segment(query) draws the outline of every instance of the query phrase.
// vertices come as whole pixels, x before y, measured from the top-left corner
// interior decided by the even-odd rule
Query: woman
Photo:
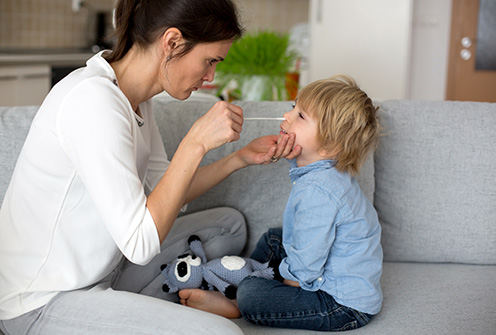
[[[160,264],[167,263],[184,250],[185,240],[193,231],[205,241],[207,256],[212,258],[241,252],[246,236],[243,217],[235,210],[223,208],[176,218],[181,207],[223,180],[234,171],[253,164],[266,164],[280,157],[296,157],[300,149],[292,150],[294,137],[267,136],[255,140],[243,148],[208,166],[199,168],[201,160],[208,151],[240,138],[243,121],[242,108],[224,102],[218,103],[194,124],[180,144],[172,160],[168,162],[153,116],[150,98],[164,90],[177,99],[186,99],[206,81],[213,81],[216,64],[225,58],[232,43],[242,33],[232,0],[120,0],[116,9],[116,46],[112,52],[103,52],[92,57],[84,68],[75,71],[54,87],[45,100],[35,118],[13,175],[0,212],[0,321],[0,328],[7,334],[43,333],[48,334],[209,333],[241,333],[235,325],[221,318],[160,299]]]

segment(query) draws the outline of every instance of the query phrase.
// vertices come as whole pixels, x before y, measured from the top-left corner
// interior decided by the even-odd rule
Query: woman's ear
[[[164,32],[164,33],[161,38],[161,44],[164,54],[170,56],[177,47],[182,44],[183,40],[182,32],[178,29],[173,27],[168,29]]]

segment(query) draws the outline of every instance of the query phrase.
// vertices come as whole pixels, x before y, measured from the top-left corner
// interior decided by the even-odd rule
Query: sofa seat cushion
[[[496,154],[496,104],[469,102],[448,102],[387,101],[380,104],[384,135],[375,154],[375,175],[376,179],[374,201],[383,229],[382,242],[386,261],[443,262],[478,264],[496,264]]]
[[[496,309],[496,289],[493,282],[496,277],[496,266],[465,265],[461,264],[440,264],[385,262],[381,284],[384,296],[383,309],[367,326],[349,332],[350,334],[385,335],[431,335],[463,335],[467,334],[494,335],[496,328],[496,319],[493,314]],[[240,326],[246,335],[263,334],[271,335],[324,334],[322,332],[280,329],[252,325],[243,319],[237,319],[233,321]]]

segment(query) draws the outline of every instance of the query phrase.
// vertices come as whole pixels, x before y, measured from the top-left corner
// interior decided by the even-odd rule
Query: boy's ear
[[[176,28],[172,27],[165,31],[161,38],[161,45],[163,49],[165,55],[171,55],[174,49],[175,49],[180,45],[182,44],[184,39],[180,30]]]
[[[331,148],[329,147],[323,147],[325,146],[321,147],[319,151],[319,155],[324,158],[330,159],[334,159],[337,157],[341,150],[338,146],[335,146]]]

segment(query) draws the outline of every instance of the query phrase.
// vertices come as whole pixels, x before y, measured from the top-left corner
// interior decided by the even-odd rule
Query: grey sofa
[[[381,284],[384,295],[383,310],[366,326],[349,334],[496,334],[496,104],[460,102],[445,102],[383,101],[377,103],[381,109],[383,135],[378,149],[365,164],[358,179],[362,188],[377,209],[383,230],[384,268]],[[260,235],[270,227],[282,225],[282,213],[291,187],[288,178],[288,164],[283,160],[275,164],[249,167],[235,173],[222,183],[189,205],[188,212],[218,206],[232,206],[244,214],[248,224],[249,238],[244,254],[249,255]],[[17,156],[37,108],[33,107],[0,108],[0,200],[2,200]],[[214,103],[203,101],[174,102],[157,98],[155,102],[155,113],[169,156],[172,156],[179,142],[194,121]],[[208,154],[204,160],[205,164],[239,148],[257,136],[279,132],[279,121],[257,122],[248,120],[243,127],[242,140],[224,146]],[[240,102],[246,116],[280,116],[292,107],[289,102]],[[254,326],[241,319],[234,320],[246,334],[305,334],[320,333]]]

